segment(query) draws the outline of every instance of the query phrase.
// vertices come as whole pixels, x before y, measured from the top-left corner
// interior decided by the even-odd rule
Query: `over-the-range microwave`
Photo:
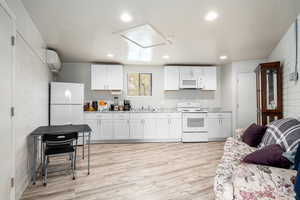
[[[180,79],[180,89],[196,89],[197,87],[197,79]]]

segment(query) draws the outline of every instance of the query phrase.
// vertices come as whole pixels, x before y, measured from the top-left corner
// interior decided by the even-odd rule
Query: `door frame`
[[[236,86],[236,106],[235,104],[236,108],[236,128],[248,128],[246,127],[239,127],[239,106],[240,108],[239,104],[240,106],[239,95],[239,89],[240,79],[239,81],[240,74],[251,74],[253,73],[255,76],[255,73],[253,72],[240,72],[241,73],[237,73],[236,82],[237,83]],[[256,84],[256,80],[255,79],[255,84]],[[256,85],[255,86],[255,91],[256,89]],[[255,101],[257,100],[255,97]]]
[[[16,17],[12,10],[9,7],[6,1],[4,0],[0,0],[0,8],[1,8],[6,12],[8,16],[11,20],[12,24],[12,28],[11,32],[13,37],[14,37],[14,45],[12,45],[12,65],[12,69],[11,74],[12,72],[11,83],[12,90],[11,93],[11,100],[12,98],[11,106],[14,107],[15,107],[15,99],[14,101],[15,93],[15,59],[16,35]],[[11,151],[12,157],[11,164],[12,168],[11,173],[11,178],[14,178],[14,187],[11,188],[10,195],[10,200],[15,200],[15,184],[15,138],[14,121],[14,117],[11,117]]]

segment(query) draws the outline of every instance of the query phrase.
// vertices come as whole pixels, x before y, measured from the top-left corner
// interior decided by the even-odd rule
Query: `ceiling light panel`
[[[141,25],[127,30],[120,33],[121,36],[127,40],[143,48],[147,48],[164,45],[170,44],[170,42],[159,32],[152,26],[148,24],[144,24],[146,25]]]
[[[216,20],[219,16],[217,12],[213,11],[211,11],[207,13],[205,17],[205,20],[208,21],[212,21]]]
[[[127,23],[132,21],[132,16],[128,13],[123,13],[120,17],[120,18],[123,22]]]

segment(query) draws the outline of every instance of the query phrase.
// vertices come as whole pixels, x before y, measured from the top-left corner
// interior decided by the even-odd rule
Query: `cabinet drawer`
[[[115,114],[111,114],[113,115],[113,119],[129,119],[129,114],[127,113],[113,113]]]
[[[165,118],[163,119],[170,118],[181,118],[181,114],[179,113],[157,113],[155,117],[158,118]]]
[[[108,113],[85,113],[84,116],[85,119],[112,119],[112,114]]]
[[[230,119],[231,117],[231,113],[208,113],[208,118],[215,119],[215,118],[220,119]]]
[[[131,113],[130,115],[130,119],[143,119],[147,118],[147,115],[149,114],[141,113]]]

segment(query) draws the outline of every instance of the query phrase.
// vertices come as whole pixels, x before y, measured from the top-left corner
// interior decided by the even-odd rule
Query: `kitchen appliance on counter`
[[[53,125],[76,124],[83,124],[84,90],[84,84],[73,83],[57,82],[50,82],[50,110],[49,125]]]
[[[182,142],[208,142],[208,137],[207,116],[207,109],[203,109],[199,103],[196,103],[186,102],[184,103],[178,103],[177,106],[177,111],[182,112]]]
[[[131,104],[129,100],[124,100],[124,111],[130,111],[131,109]]]
[[[93,101],[92,104],[92,106],[96,112],[98,109],[98,101]]]

